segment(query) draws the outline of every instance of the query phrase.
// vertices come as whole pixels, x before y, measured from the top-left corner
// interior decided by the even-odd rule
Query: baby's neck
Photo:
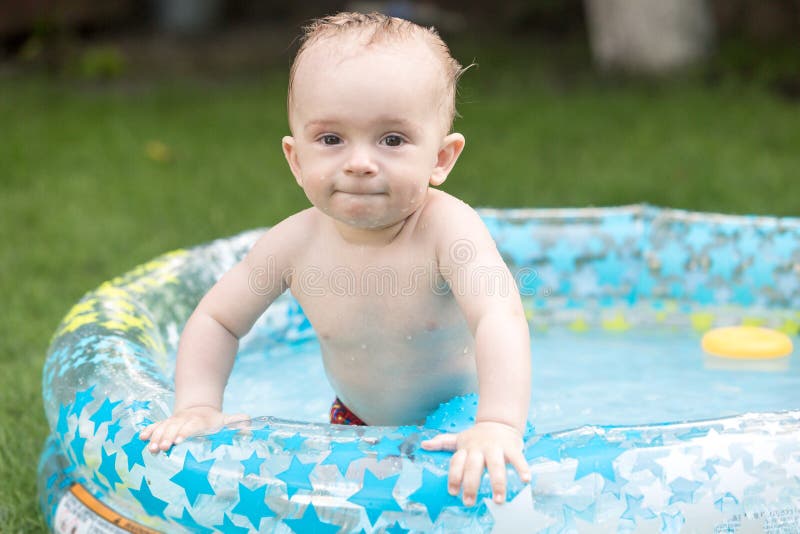
[[[402,231],[410,217],[407,217],[390,226],[379,228],[358,228],[336,220],[332,219],[333,224],[336,231],[345,242],[356,245],[375,246],[385,246],[392,243]]]

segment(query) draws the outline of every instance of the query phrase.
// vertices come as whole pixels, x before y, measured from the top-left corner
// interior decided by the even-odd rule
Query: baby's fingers
[[[151,452],[156,452],[158,449],[158,445],[164,432],[166,425],[167,421],[161,421],[150,426],[145,430],[149,430],[148,437],[150,441],[148,448]]]
[[[167,425],[167,427],[162,435],[159,447],[163,450],[168,450],[174,444],[180,443],[185,437],[187,427],[190,427],[190,420],[170,420]]]
[[[153,423],[149,425],[139,432],[139,437],[142,440],[146,440],[150,437],[153,432],[160,424],[160,423]]]
[[[429,440],[426,440],[421,443],[422,448],[429,451],[455,451],[457,448],[457,434],[440,434]]]
[[[453,496],[457,495],[460,489],[463,478],[464,468],[467,457],[467,451],[463,449],[458,451],[452,456],[448,476],[448,492]]]
[[[522,452],[520,451],[508,452],[508,462],[512,465],[519,475],[522,482],[527,483],[531,482],[531,475],[530,468]]]
[[[154,431],[150,441],[149,450],[156,453],[159,449],[165,451],[171,447],[178,430],[184,421],[171,418],[162,422],[158,428]]]
[[[478,450],[471,450],[468,454],[464,469],[463,480],[463,504],[471,508],[475,503],[477,494],[480,484],[484,469],[485,461],[484,454]]]
[[[504,453],[499,449],[490,449],[486,454],[486,464],[490,479],[494,501],[499,504],[505,502],[506,490],[506,463]]]

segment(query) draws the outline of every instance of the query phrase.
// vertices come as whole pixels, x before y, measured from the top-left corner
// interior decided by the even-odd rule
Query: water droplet
[[[366,350],[367,349],[367,345],[366,344],[362,344],[361,347],[362,350]]]
[[[406,338],[407,340],[411,340],[412,338],[412,336],[411,335],[407,335]]]
[[[468,347],[465,347],[463,350],[463,354],[467,354],[468,352]]]

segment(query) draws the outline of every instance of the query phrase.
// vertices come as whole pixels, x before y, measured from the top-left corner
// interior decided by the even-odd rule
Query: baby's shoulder
[[[317,234],[316,230],[320,220],[312,207],[294,214],[279,222],[265,231],[256,242],[253,248],[253,252],[263,252],[289,259],[308,246],[309,237]]]
[[[430,224],[433,223],[446,223],[449,218],[455,215],[460,216],[469,216],[475,214],[475,210],[462,200],[446,192],[435,189],[430,189],[425,206],[420,215],[420,221]]]
[[[432,189],[425,207],[422,211],[419,222],[422,227],[431,228],[441,235],[446,236],[454,233],[459,234],[485,228],[478,213],[464,201],[443,191]]]

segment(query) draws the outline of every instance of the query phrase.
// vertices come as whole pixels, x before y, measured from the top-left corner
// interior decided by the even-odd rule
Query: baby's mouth
[[[371,191],[349,190],[343,190],[339,189],[334,191],[336,193],[341,193],[354,196],[376,196],[385,195],[385,192],[377,191]]]

